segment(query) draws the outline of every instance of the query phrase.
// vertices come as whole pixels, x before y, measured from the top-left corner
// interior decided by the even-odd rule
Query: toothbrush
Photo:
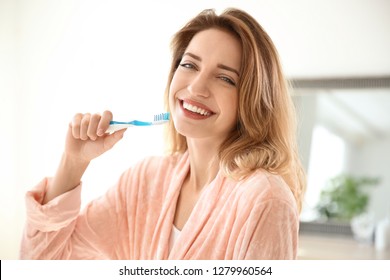
[[[161,113],[153,116],[153,121],[146,121],[134,120],[125,122],[121,121],[110,121],[110,125],[106,132],[107,133],[112,133],[119,130],[133,126],[150,126],[154,125],[163,124],[169,121],[169,117],[170,117],[169,113]]]

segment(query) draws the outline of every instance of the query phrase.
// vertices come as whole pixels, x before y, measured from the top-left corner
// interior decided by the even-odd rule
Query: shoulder
[[[139,162],[135,167],[143,170],[147,172],[151,172],[153,173],[159,171],[167,172],[169,173],[179,165],[186,165],[187,161],[187,154],[172,154],[174,155],[154,156],[148,157]]]
[[[164,177],[171,176],[175,169],[182,167],[184,168],[188,163],[188,156],[185,152],[184,154],[165,155],[159,156],[153,156],[147,157],[143,159],[138,162],[132,167],[125,171],[124,176],[128,179],[132,178],[136,178],[144,180],[150,178],[159,178]]]
[[[118,185],[120,192],[124,193],[126,197],[132,197],[137,198],[141,196],[145,198],[152,196],[156,198],[155,196],[160,196],[164,198],[166,193],[168,192],[173,180],[177,177],[176,175],[178,170],[184,169],[187,163],[187,158],[185,154],[174,154],[176,155],[158,156],[154,156],[146,157],[124,172],[120,178]]]
[[[280,175],[270,173],[262,169],[258,169],[249,176],[236,182],[238,190],[237,190],[243,202],[249,204],[255,208],[261,207],[262,208],[267,207],[289,209],[294,212],[297,212],[297,207],[295,199],[289,187]]]

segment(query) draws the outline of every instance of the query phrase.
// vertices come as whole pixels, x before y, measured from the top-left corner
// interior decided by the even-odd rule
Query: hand
[[[109,111],[105,111],[102,115],[96,114],[83,114],[79,113],[74,116],[72,122],[70,123],[66,139],[65,154],[69,157],[75,160],[88,163],[93,159],[99,156],[113,147],[123,136],[125,129],[109,134],[105,132],[109,128],[109,123],[112,119],[112,113]]]
[[[106,110],[102,115],[96,114],[76,114],[69,126],[66,138],[65,150],[56,173],[42,200],[42,204],[45,204],[54,198],[74,188],[79,184],[81,179],[91,160],[99,156],[113,147],[123,136],[126,129],[120,130],[110,134],[105,132],[109,126],[109,123],[112,119],[112,113]]]

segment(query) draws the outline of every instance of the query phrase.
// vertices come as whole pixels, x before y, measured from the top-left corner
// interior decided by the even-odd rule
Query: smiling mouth
[[[212,112],[194,105],[188,103],[183,100],[181,100],[182,105],[184,109],[193,113],[196,113],[202,116],[210,116],[214,113]]]

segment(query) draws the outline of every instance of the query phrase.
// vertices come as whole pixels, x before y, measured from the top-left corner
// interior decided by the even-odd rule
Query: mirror
[[[390,77],[372,77],[367,78],[339,79],[299,79],[291,80],[293,91],[293,96],[297,109],[299,124],[298,138],[300,153],[307,175],[307,188],[301,216],[301,221],[311,221],[318,220],[318,213],[315,208],[319,200],[320,193],[329,179],[339,174],[351,174],[355,176],[370,176],[380,178],[380,183],[370,190],[368,212],[372,214],[376,223],[389,215],[390,181]]]

